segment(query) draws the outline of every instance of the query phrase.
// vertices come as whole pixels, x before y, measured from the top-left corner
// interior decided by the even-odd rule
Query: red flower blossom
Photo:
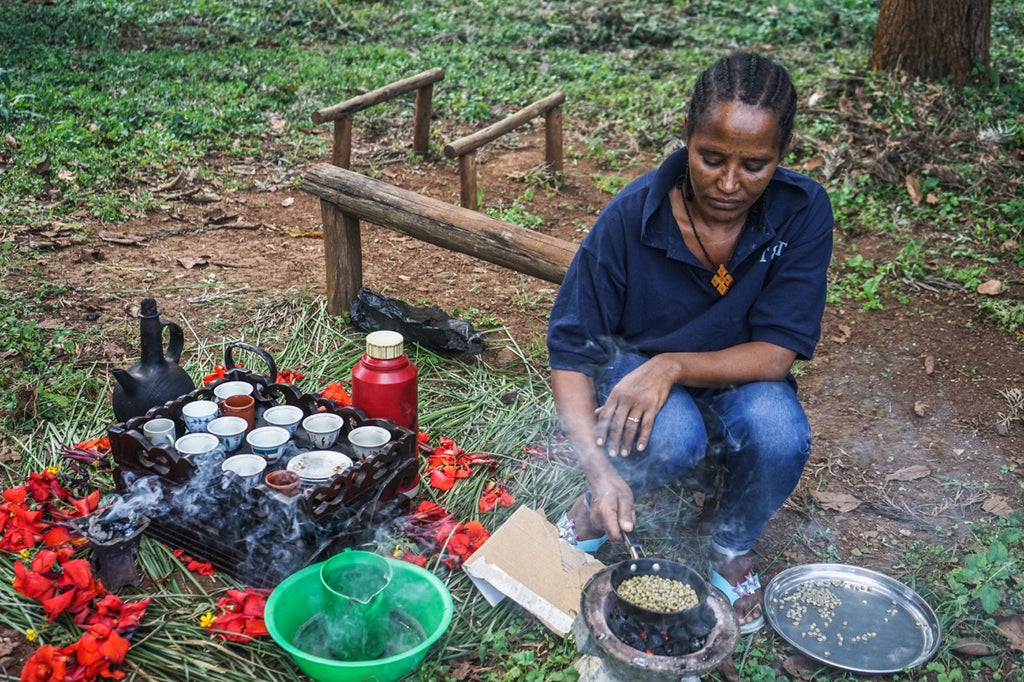
[[[470,477],[473,465],[480,464],[494,465],[495,461],[482,453],[467,453],[450,438],[441,437],[438,445],[428,457],[428,467],[426,471],[430,473],[430,485],[442,491],[450,490],[457,479]]]
[[[457,526],[448,539],[444,561],[449,568],[457,568],[486,542],[489,537],[489,533],[479,521],[474,520]]]
[[[26,662],[21,672],[20,682],[64,682],[67,678],[67,656],[53,646],[48,644],[39,647],[33,655]]]
[[[74,445],[75,448],[94,451],[101,454],[105,454],[111,452],[111,445],[108,437],[103,437],[95,439],[89,440]]]
[[[124,677],[124,671],[110,669],[111,664],[123,662],[130,645],[128,641],[111,628],[99,623],[91,626],[73,647],[79,669],[72,672],[69,676],[68,680],[94,680],[98,677],[113,679],[120,679]]]
[[[218,364],[215,364],[213,372],[203,377],[204,386],[207,386],[214,381],[225,378],[226,367]],[[239,364],[235,366],[242,369],[243,365]]]
[[[321,392],[321,396],[333,400],[339,407],[349,406],[353,404],[350,396],[340,382],[331,382]]]
[[[277,375],[276,382],[279,383],[285,383],[292,384],[304,378],[304,375],[297,371],[291,370],[280,370]]]
[[[269,634],[264,621],[264,610],[270,590],[247,587],[244,591],[229,589],[226,596],[221,598],[216,605],[220,612],[210,625],[211,629],[218,630],[215,636],[229,641],[244,642],[256,637],[261,637]]]
[[[37,502],[42,503],[50,501],[51,499],[60,500],[67,500],[71,495],[62,487],[58,481],[56,470],[48,468],[41,473],[33,472],[29,474],[29,479],[26,486],[31,497]]]
[[[422,546],[427,552],[440,555],[445,564],[450,568],[457,568],[488,539],[489,534],[479,521],[471,521],[464,524],[457,521],[439,505],[432,502],[422,501],[414,513],[402,518],[401,523],[407,536]],[[418,564],[420,557],[413,555],[416,560],[406,559]],[[427,557],[422,557],[424,564]]]
[[[118,595],[108,594],[94,604],[95,610],[90,613],[84,611],[75,618],[76,623],[83,626],[89,626],[100,624],[112,629],[125,638],[130,637],[140,625],[142,619],[145,615],[150,599],[149,597],[137,602],[124,603]]]
[[[215,570],[211,562],[200,562],[196,560],[189,555],[185,554],[183,549],[176,549],[171,553],[182,562],[189,571],[197,573],[204,576],[215,576]]]
[[[57,551],[47,549],[39,551],[33,559],[29,569],[20,561],[14,564],[15,577],[13,583],[15,591],[40,602],[52,623],[64,611],[76,614],[89,607],[94,598],[107,594],[101,583],[93,577],[89,562],[84,559],[70,559],[72,548],[62,545]]]
[[[30,498],[28,486],[24,485],[4,490],[2,495],[4,502],[0,504],[0,550],[16,552],[33,547],[41,540],[47,528],[47,524],[43,519],[43,510],[29,508],[35,498]]]
[[[503,483],[497,482],[488,482],[478,502],[478,508],[481,514],[494,510],[496,506],[508,507],[515,504],[515,499],[509,492]]]

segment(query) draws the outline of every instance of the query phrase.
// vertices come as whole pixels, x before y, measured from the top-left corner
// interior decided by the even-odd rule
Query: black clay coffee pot
[[[179,326],[171,322],[162,320],[154,298],[143,298],[139,312],[141,353],[140,362],[127,370],[115,369],[112,373],[117,383],[114,388],[112,399],[114,415],[119,422],[143,415],[151,408],[177,398],[195,389],[195,384],[187,372],[178,365],[184,341],[183,332]],[[162,347],[163,328],[169,329],[169,339],[166,354]]]

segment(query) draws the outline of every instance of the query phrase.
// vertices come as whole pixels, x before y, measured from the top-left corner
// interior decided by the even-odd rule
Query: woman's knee
[[[737,440],[741,447],[746,443],[754,442],[758,450],[772,454],[773,458],[792,458],[802,465],[807,459],[810,452],[811,434],[809,422],[792,386],[785,382],[758,382],[736,388],[716,409],[721,417],[731,439]]]

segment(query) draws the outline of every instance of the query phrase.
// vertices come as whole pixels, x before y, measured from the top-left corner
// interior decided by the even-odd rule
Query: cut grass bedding
[[[560,513],[583,487],[582,475],[567,460],[528,454],[552,450],[555,427],[552,403],[545,376],[529,366],[508,338],[497,338],[520,360],[502,368],[487,367],[476,358],[457,360],[414,346],[408,350],[419,371],[420,428],[435,445],[441,436],[453,438],[468,452],[487,452],[496,463],[495,468],[481,467],[446,493],[430,487],[425,476],[417,500],[435,500],[462,522],[478,519],[493,532],[513,509],[503,508],[481,515],[476,503],[487,481],[503,480],[519,503],[544,510],[549,515]],[[251,680],[254,669],[266,680],[304,680],[285,653],[268,638],[243,644],[220,641],[198,624],[201,616],[211,610],[227,588],[244,587],[220,571],[212,581],[187,572],[166,546],[144,535],[136,562],[145,583],[119,591],[122,599],[152,598],[142,627],[134,636],[124,669],[143,679],[173,682],[189,679]],[[365,334],[328,315],[322,300],[288,308],[289,324],[281,326],[281,306],[254,317],[261,334],[243,339],[187,339],[184,365],[198,384],[223,358],[223,348],[233,340],[245,340],[268,350],[280,368],[298,370],[306,376],[297,383],[304,392],[317,392],[328,382],[349,379],[351,367],[363,352]],[[443,660],[490,647],[490,639],[511,629],[527,640],[562,647],[533,618],[511,603],[491,608],[460,569],[452,571],[434,557],[427,564],[451,590],[456,608],[451,627],[430,653],[423,675],[445,677]],[[113,419],[109,404],[78,400],[65,420],[51,422],[37,435],[20,442],[22,458],[19,469],[8,469],[5,488],[21,482],[29,472],[67,465],[58,456],[64,446],[102,435]],[[37,631],[38,643],[69,644],[81,634],[65,615],[49,626],[41,606],[13,591],[13,557],[0,563],[0,621],[20,632]],[[394,526],[380,530],[376,542],[363,548],[389,556],[397,547],[414,548]],[[255,371],[266,371],[259,357],[234,350],[235,361]],[[89,484],[109,495],[112,491],[110,472],[94,472]],[[275,315],[278,326],[266,326],[266,315]]]

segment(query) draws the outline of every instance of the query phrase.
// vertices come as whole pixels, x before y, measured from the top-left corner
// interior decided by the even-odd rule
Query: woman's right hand
[[[622,531],[631,532],[635,526],[634,498],[631,489],[618,473],[612,470],[595,480],[590,481],[591,486],[590,509],[590,520],[593,525],[603,529],[613,541],[622,541]]]

